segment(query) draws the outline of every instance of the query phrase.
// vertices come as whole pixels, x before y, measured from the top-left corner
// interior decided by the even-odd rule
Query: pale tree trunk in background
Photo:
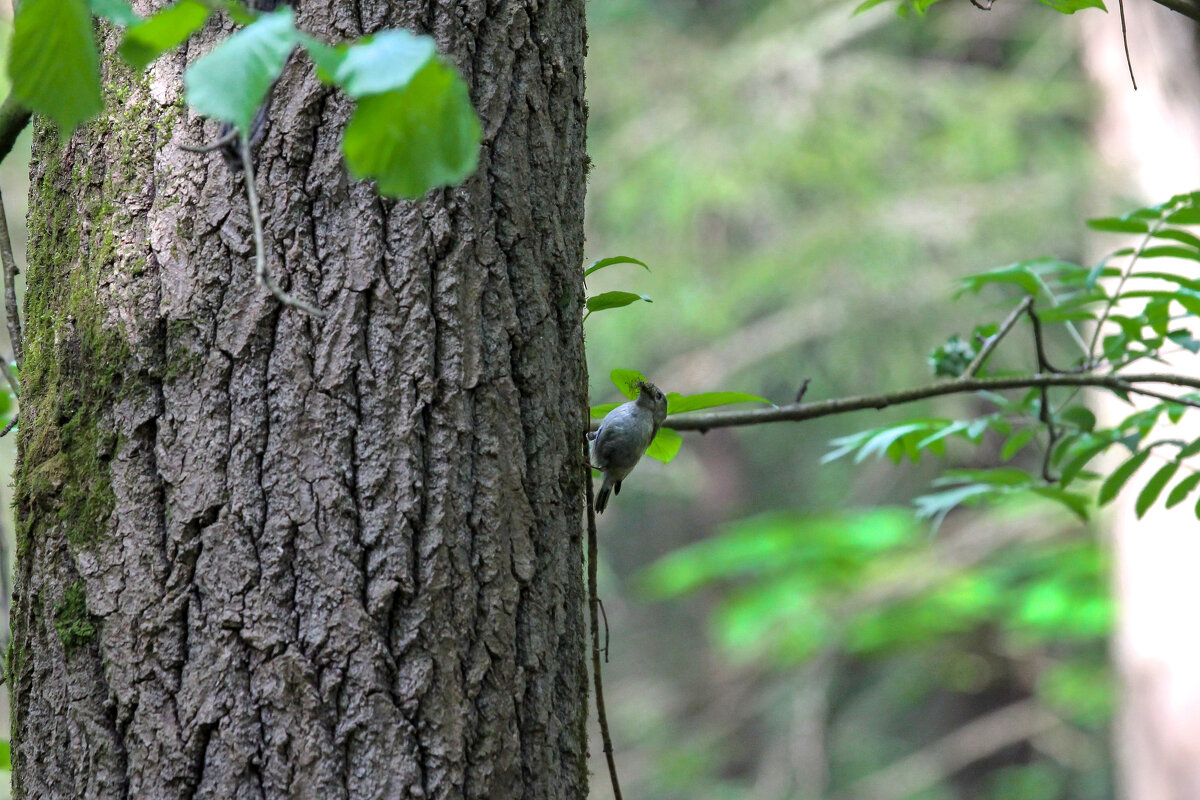
[[[331,312],[321,321],[280,306],[254,283],[250,226],[241,185],[217,156],[185,154],[172,143],[201,141],[200,125],[179,110],[183,54],[168,55],[142,79],[108,61],[109,114],[62,146],[43,128],[35,142],[17,500],[20,530],[13,672],[16,796],[28,798],[315,798],[571,798],[586,796],[585,681],[580,529],[585,381],[581,325],[584,180],[583,2],[306,1],[298,24],[326,40],[397,25],[433,34],[466,76],[486,131],[479,172],[461,188],[434,192],[419,203],[388,202],[346,176],[337,150],[348,107],[296,57],[273,94],[271,121],[257,156],[270,267],[287,288]],[[217,38],[211,31],[186,49],[193,60]]]
[[[1171,511],[1154,509],[1139,522],[1132,511],[1136,490],[1150,474],[1149,468],[1122,496],[1115,521],[1116,586],[1119,608],[1115,655],[1122,682],[1116,741],[1123,795],[1131,800],[1197,800],[1200,796],[1200,627],[1196,623],[1200,600],[1200,529],[1190,501]],[[1132,91],[1122,48],[1114,2],[1109,15],[1093,15],[1086,29],[1086,61],[1103,92],[1104,110],[1097,128],[1099,143],[1111,164],[1134,178],[1114,185],[1107,196],[1141,195],[1147,203],[1163,202],[1173,194],[1200,190],[1200,64],[1195,23],[1149,2],[1126,2],[1130,45],[1139,91]],[[1196,373],[1195,357],[1181,358],[1176,368]],[[1200,427],[1194,422],[1179,434],[1193,438],[1200,436]],[[1127,406],[1110,409],[1109,418],[1119,419],[1130,412]],[[1120,210],[1108,205],[1086,211],[1109,214]]]

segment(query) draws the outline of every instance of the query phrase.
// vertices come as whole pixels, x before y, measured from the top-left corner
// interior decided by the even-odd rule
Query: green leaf
[[[8,70],[12,81],[12,95],[30,110],[51,118],[58,126],[61,136],[65,138],[81,123],[103,110],[99,66],[90,10],[85,0],[24,0],[17,7],[9,56]]]
[[[302,32],[299,36],[299,42],[304,48],[315,65],[318,78],[324,83],[332,85],[336,82],[335,77],[347,55],[350,45],[344,44],[328,45]]]
[[[457,72],[438,58],[430,59],[402,88],[361,97],[345,131],[343,149],[350,172],[357,178],[375,178],[381,194],[417,199],[433,188],[459,183],[473,173],[477,166],[482,132],[479,120],[471,104],[467,87]],[[380,86],[381,80],[364,77],[355,81],[360,90]]]
[[[935,526],[939,525],[948,512],[959,505],[965,503],[973,504],[981,501],[988,496],[994,496],[997,490],[994,486],[979,484],[972,484],[915,498],[914,503],[919,517],[933,520]]]
[[[93,14],[120,26],[125,27],[138,23],[142,19],[125,0],[90,0],[90,7]]]
[[[959,294],[967,292],[977,292],[986,285],[993,284],[1014,284],[1031,296],[1036,296],[1040,294],[1043,287],[1041,279],[1032,270],[1026,261],[963,278],[959,283]]]
[[[437,60],[436,46],[432,37],[416,35],[404,30],[388,30],[365,38],[346,47],[337,49],[336,63],[328,59],[328,53],[322,53],[323,63],[319,65],[327,71],[331,80],[342,88],[348,95],[357,99],[404,89],[428,66]]]
[[[1060,483],[1065,487],[1074,481],[1092,459],[1112,445],[1110,441],[1105,440],[1086,445],[1073,453],[1070,461],[1063,467],[1060,477]]]
[[[677,393],[667,394],[668,414],[676,414],[719,406],[747,402],[760,402],[772,405],[767,399],[758,396],[739,392],[711,392],[684,396]]]
[[[1189,232],[1172,228],[1167,228],[1156,231],[1152,234],[1155,237],[1168,239],[1189,245],[1200,251],[1200,238]]]
[[[1137,518],[1141,519],[1144,515],[1155,502],[1167,484],[1177,471],[1180,466],[1178,462],[1170,462],[1162,467],[1152,476],[1138,496],[1135,503],[1135,511]]]
[[[1090,432],[1094,430],[1096,423],[1096,418],[1093,412],[1086,408],[1081,406],[1074,406],[1063,411],[1059,414],[1059,418],[1064,421],[1074,425],[1084,432]]]
[[[0,769],[4,770],[11,771],[11,745],[9,741],[5,740],[0,740]]]
[[[1015,468],[997,468],[993,469],[968,469],[948,470],[933,482],[935,486],[963,483],[974,483],[1010,487],[1020,487],[1030,485],[1034,480],[1033,476],[1023,470]]]
[[[682,444],[682,437],[678,432],[670,428],[662,427],[658,432],[646,451],[646,455],[664,463],[669,463],[678,453]]]
[[[137,71],[142,70],[166,52],[182,44],[206,22],[211,12],[207,6],[198,0],[180,0],[150,17],[128,28],[119,49],[120,56]]]
[[[617,264],[628,263],[643,266],[649,273],[650,269],[644,262],[634,258],[625,256],[616,256],[598,260],[585,270],[584,275],[585,278],[598,270]]]
[[[1086,225],[1094,230],[1115,233],[1145,233],[1149,231],[1149,224],[1144,221],[1136,219],[1110,217],[1087,220]]]
[[[1090,501],[1088,497],[1079,493],[1071,492],[1056,486],[1036,486],[1029,490],[1035,494],[1058,502],[1084,521],[1089,518]]]
[[[1176,258],[1200,261],[1200,252],[1192,248],[1179,246],[1156,246],[1146,248],[1142,250],[1138,254],[1140,258]]]
[[[1165,219],[1170,223],[1182,225],[1193,225],[1200,224],[1200,209],[1193,207],[1188,207],[1176,211],[1168,215]]]
[[[862,0],[855,8],[852,13],[852,16],[857,15],[866,11],[885,2],[887,0]]]
[[[927,421],[920,421],[879,429],[864,445],[855,458],[855,462],[859,463],[871,455],[889,455],[895,461],[899,461],[897,454],[890,451],[893,444],[899,442],[901,438],[911,433],[927,431],[929,427]]]
[[[1021,429],[1009,437],[1002,448],[1000,456],[1002,461],[1006,462],[1010,460],[1033,440],[1037,433],[1037,429],[1031,427]]]
[[[206,55],[189,66],[184,76],[186,100],[198,113],[233,124],[243,135],[250,132],[256,114],[298,40],[291,7],[283,6],[279,10],[265,15],[228,38]]]
[[[588,297],[586,301],[586,306],[589,313],[612,309],[627,306],[640,300],[647,302],[653,302],[648,296],[622,291],[611,291]]]
[[[636,386],[638,382],[649,383],[648,379],[641,373],[635,370],[621,369],[614,369],[610,374],[610,378],[615,386],[623,395],[630,399],[636,399],[640,393]]]
[[[1168,495],[1165,506],[1168,510],[1181,503],[1196,487],[1200,482],[1200,472],[1192,472],[1177,484]]]
[[[591,419],[601,419],[608,413],[623,404],[619,402],[615,402],[613,403],[599,404],[590,408],[589,413]]]
[[[1099,505],[1105,505],[1114,499],[1124,485],[1145,462],[1151,453],[1151,449],[1147,448],[1136,453],[1115,470],[1103,483],[1100,490],[1098,499]]]
[[[1088,8],[1099,8],[1100,10],[1107,11],[1102,0],[1038,0],[1042,3],[1064,14],[1072,14],[1080,10]]]

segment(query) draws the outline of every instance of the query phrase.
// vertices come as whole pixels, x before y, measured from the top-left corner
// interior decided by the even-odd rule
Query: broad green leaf
[[[1200,238],[1189,232],[1172,228],[1167,228],[1156,231],[1152,235],[1155,237],[1168,239],[1189,245],[1200,251]]]
[[[627,263],[639,265],[649,271],[651,270],[645,263],[635,258],[624,256],[616,256],[598,260],[585,270],[584,274],[584,278],[599,270],[613,265]]]
[[[1169,462],[1158,470],[1147,483],[1137,498],[1135,504],[1135,511],[1137,518],[1141,519],[1144,515],[1155,502],[1167,484],[1175,474],[1180,466],[1178,462]]]
[[[1136,453],[1116,469],[1103,483],[1100,490],[1098,501],[1099,505],[1105,505],[1114,499],[1124,485],[1145,462],[1151,454],[1151,450],[1147,448]]]
[[[711,392],[684,396],[677,393],[667,394],[668,414],[676,414],[719,406],[747,402],[760,402],[772,405],[767,399],[758,396],[739,392]]]
[[[82,122],[103,110],[98,57],[93,31],[91,12],[86,0],[24,0],[17,7],[10,48],[8,69],[12,82],[12,95],[29,109],[52,119],[58,127],[61,136],[65,138]]]
[[[125,0],[90,0],[90,7],[93,14],[120,26],[125,27],[136,24],[142,19]]]
[[[1192,472],[1177,484],[1168,495],[1165,506],[1168,510],[1184,501],[1188,495],[1193,491],[1200,482],[1200,472]]]
[[[610,374],[610,378],[618,390],[625,396],[630,399],[636,399],[640,393],[636,386],[638,382],[651,383],[643,374],[636,370],[620,369],[614,369]]]
[[[1002,461],[1006,462],[1010,460],[1031,442],[1036,435],[1037,429],[1030,427],[1019,430],[1008,438],[1001,450],[1000,456]]]
[[[592,313],[627,306],[638,301],[653,302],[648,296],[622,291],[611,291],[588,297],[586,301],[587,312]]]
[[[682,444],[682,437],[678,432],[670,428],[662,427],[646,451],[646,455],[664,463],[670,462],[678,453]]]
[[[1180,209],[1170,214],[1166,217],[1168,222],[1179,225],[1193,225],[1200,224],[1200,208],[1189,207]]]
[[[1180,450],[1176,457],[1178,461],[1200,454],[1200,439],[1196,439]]]
[[[456,71],[438,59],[433,59],[402,89],[361,97],[344,134],[343,149],[349,170],[356,178],[374,178],[382,195],[418,199],[433,188],[459,183],[476,170],[482,133],[479,120],[471,104],[466,85]]]
[[[208,6],[198,0],[181,0],[128,28],[119,49],[120,56],[137,71],[141,70],[166,52],[182,44],[206,22],[211,12]]]
[[[1179,246],[1157,246],[1146,248],[1139,253],[1139,258],[1175,258],[1186,259],[1196,261],[1200,260],[1200,252],[1192,248]]]
[[[608,413],[623,403],[615,402],[613,403],[599,404],[590,408],[589,414],[591,419],[601,419]]]
[[[1120,233],[1145,233],[1149,231],[1149,225],[1144,221],[1136,219],[1110,217],[1087,220],[1086,225],[1094,230],[1105,232]]]
[[[281,72],[291,51],[298,40],[298,32],[294,26],[293,11],[288,5],[265,15],[228,38],[206,55],[189,66],[184,76],[186,100],[198,113],[233,124],[243,134],[249,134],[256,114],[272,85]]]
[[[326,61],[324,66],[332,66],[329,77],[349,95],[357,99],[404,89],[430,64],[438,60],[434,40],[427,36],[419,36],[404,30],[388,30],[365,38],[344,48],[335,64]]]

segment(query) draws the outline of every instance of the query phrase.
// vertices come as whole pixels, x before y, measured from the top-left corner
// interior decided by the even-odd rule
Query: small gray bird
[[[637,399],[620,405],[605,416],[595,434],[591,448],[591,464],[603,472],[603,481],[595,500],[595,510],[601,514],[606,508],[611,492],[619,494],[622,482],[634,468],[654,438],[667,415],[667,401],[662,391],[652,384],[640,381],[636,385],[639,391]]]

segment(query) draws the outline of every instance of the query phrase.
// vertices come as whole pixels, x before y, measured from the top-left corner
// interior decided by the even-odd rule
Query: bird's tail
[[[597,513],[603,513],[607,506],[612,491],[615,485],[619,493],[620,483],[613,481],[609,475],[605,474],[600,488],[595,499],[595,509]]]

